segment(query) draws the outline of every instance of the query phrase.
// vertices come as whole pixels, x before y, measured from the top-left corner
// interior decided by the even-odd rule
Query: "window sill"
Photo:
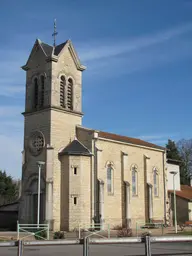
[[[114,196],[114,193],[108,193],[108,196]]]

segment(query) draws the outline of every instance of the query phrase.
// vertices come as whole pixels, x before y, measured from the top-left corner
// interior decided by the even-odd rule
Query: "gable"
[[[45,43],[38,39],[37,38],[28,59],[26,63],[22,68],[25,70],[38,67],[42,64],[44,64],[47,59],[52,59],[53,57],[55,62],[59,61],[58,60],[62,62],[63,58],[67,57],[64,55],[68,55],[67,58],[67,62],[70,62],[70,65],[72,65],[78,70],[82,71],[86,69],[86,67],[81,64],[78,56],[73,46],[71,41],[69,40],[54,47]]]
[[[80,156],[78,155],[86,156],[90,156],[91,154],[89,150],[79,141],[76,139],[74,140],[70,143],[60,152],[58,153],[61,155],[75,155]]]
[[[25,65],[22,67],[24,70],[32,68],[36,68],[44,64],[46,60],[47,54],[48,52],[49,54],[50,50],[49,46],[43,43],[39,40],[37,38],[28,59]]]
[[[61,62],[65,62],[71,67],[73,67],[77,69],[78,70],[83,71],[87,68],[86,67],[82,65],[78,56],[73,46],[71,41],[69,40],[64,43],[57,46],[56,47],[54,51],[54,55],[55,53],[58,57],[58,60]]]

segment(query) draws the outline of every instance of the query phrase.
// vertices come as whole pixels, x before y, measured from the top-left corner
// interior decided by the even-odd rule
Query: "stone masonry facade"
[[[106,138],[99,131],[82,127],[82,72],[85,68],[80,61],[70,40],[54,48],[37,39],[27,62],[23,68],[26,72],[26,99],[24,117],[24,141],[22,175],[22,194],[20,202],[19,221],[23,223],[36,223],[37,203],[38,161],[43,161],[41,176],[41,202],[40,207],[42,223],[49,223],[51,228],[55,231],[62,230],[72,230],[81,226],[88,226],[95,222],[99,223],[103,228],[107,225],[113,226],[124,225],[135,227],[136,222],[145,223],[149,221],[160,220],[165,221],[167,196],[166,191],[166,164],[165,149],[153,144],[138,140],[131,142],[123,141],[121,137],[115,137],[115,139]],[[61,76],[67,81],[73,80],[71,92],[65,84],[63,95],[61,95]],[[66,102],[71,96],[72,105],[71,109],[61,106],[61,98],[64,94]],[[132,195],[132,189],[133,178],[132,173],[133,167],[136,171],[136,180],[134,180],[136,195]],[[157,174],[158,180],[154,181],[154,169]],[[107,169],[109,165],[112,170],[109,177]],[[112,192],[107,191],[112,188]]]

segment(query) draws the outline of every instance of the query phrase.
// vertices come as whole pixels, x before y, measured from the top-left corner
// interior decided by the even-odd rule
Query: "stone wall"
[[[62,156],[61,159],[61,197],[60,201],[61,205],[61,230],[68,230],[69,228],[69,198],[70,192],[69,193],[70,184],[69,179],[70,171],[69,173],[70,167],[69,157],[67,156]]]
[[[30,203],[25,192],[25,185],[29,183],[30,175],[34,173],[38,173],[37,161],[46,161],[46,148],[49,144],[53,149],[54,158],[53,169],[53,192],[52,196],[53,200],[53,230],[60,230],[61,218],[61,163],[58,157],[59,150],[64,147],[66,147],[69,142],[74,139],[76,125],[81,125],[81,120],[82,116],[81,112],[82,108],[81,90],[81,82],[82,72],[77,69],[74,58],[71,54],[69,48],[70,48],[68,42],[65,47],[60,53],[58,57],[58,61],[47,61],[45,56],[41,48],[36,44],[33,49],[27,64],[28,67],[26,75],[26,96],[25,113],[24,148],[24,157],[22,181],[23,192],[20,207],[20,220],[25,223],[29,221],[27,216],[26,207],[30,208]],[[66,80],[71,77],[73,81],[73,110],[63,109],[60,105],[60,79],[61,75],[65,75]],[[45,146],[42,152],[37,156],[32,156],[29,150],[28,140],[31,133],[36,130],[41,131],[45,139]],[[34,109],[34,78],[37,77],[40,83],[41,74],[45,76],[44,97],[44,106],[40,108]],[[46,167],[45,165],[42,175],[46,181]],[[39,91],[41,87],[39,82]]]
[[[60,54],[57,62],[52,62],[52,76],[51,105],[56,108],[53,110],[51,110],[51,120],[50,124],[51,130],[51,145],[54,149],[54,162],[53,181],[54,179],[53,188],[53,212],[54,226],[54,230],[59,230],[60,228],[61,211],[60,206],[61,194],[60,196],[61,186],[61,163],[58,158],[58,153],[60,149],[67,146],[70,141],[74,139],[75,133],[75,129],[76,125],[81,125],[81,95],[81,71],[78,70],[70,53],[68,47],[65,47]],[[60,79],[61,75],[65,75],[66,79],[71,78],[73,79],[73,111],[67,111],[60,107]]]
[[[163,161],[164,153],[158,150],[146,148],[144,148],[137,146],[126,145],[122,143],[114,142],[100,139],[96,142],[96,146],[103,151],[99,153],[98,166],[97,165],[98,175],[98,179],[103,180],[105,184],[104,201],[104,215],[105,223],[109,223],[113,226],[122,224],[122,212],[124,211],[123,207],[124,203],[122,203],[123,198],[122,193],[122,180],[127,181],[132,184],[131,168],[133,165],[137,165],[138,177],[138,196],[131,196],[131,211],[132,227],[134,227],[136,222],[140,222],[144,223],[147,221],[146,210],[146,195],[145,197],[146,192],[145,179],[144,175],[145,171],[145,154],[150,158],[147,168],[148,182],[153,185],[153,169],[155,166],[158,170],[159,178],[159,194],[156,198],[153,192],[153,219],[164,220],[164,190]],[[114,194],[107,194],[107,174],[106,170],[108,161],[112,161],[114,168]],[[122,152],[128,154],[126,163],[122,172]]]
[[[83,227],[88,225],[89,227],[90,223],[91,215],[90,216],[91,209],[90,204],[91,206],[91,181],[90,156],[62,156],[61,159],[62,164],[61,171],[62,174],[61,179],[61,210],[61,230],[69,231],[73,230],[81,225]]]

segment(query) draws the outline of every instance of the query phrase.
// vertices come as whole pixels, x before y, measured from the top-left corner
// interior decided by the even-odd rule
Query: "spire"
[[[54,33],[52,35],[54,38],[53,46],[55,47],[56,45],[56,36],[58,33],[56,30],[56,18],[54,21]]]

